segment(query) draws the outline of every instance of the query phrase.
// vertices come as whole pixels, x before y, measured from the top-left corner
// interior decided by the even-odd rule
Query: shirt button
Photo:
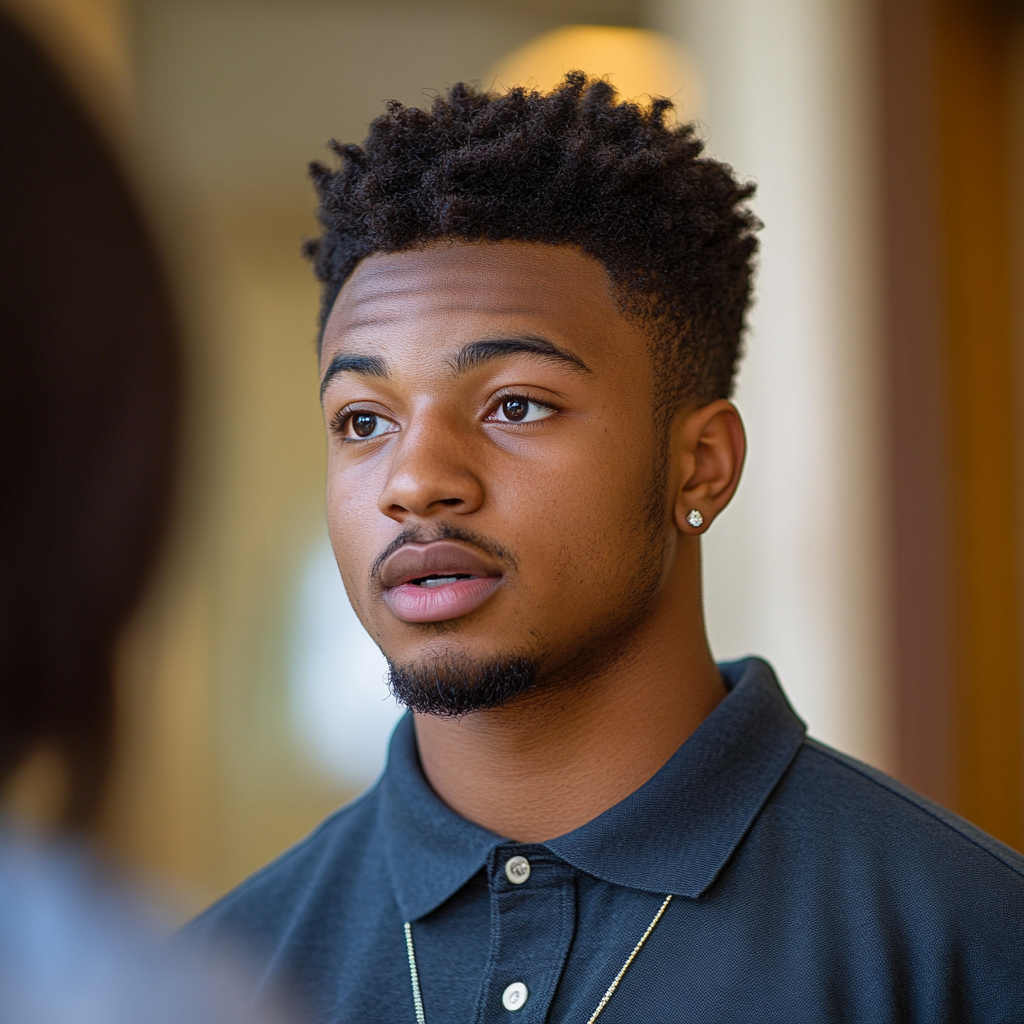
[[[525,1004],[528,998],[528,990],[525,984],[521,982],[516,982],[507,986],[502,995],[502,1003],[506,1010],[512,1011],[516,1011],[522,1008]]]
[[[505,867],[505,872],[508,879],[513,885],[521,885],[527,881],[531,872],[531,867],[529,861],[524,856],[514,856],[507,861]]]

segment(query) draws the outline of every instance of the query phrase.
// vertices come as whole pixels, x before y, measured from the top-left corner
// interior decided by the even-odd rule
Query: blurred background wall
[[[735,396],[750,430],[750,457],[738,498],[707,537],[706,596],[712,645],[720,658],[759,652],[773,661],[791,698],[817,736],[900,776],[1019,848],[1024,846],[1024,214],[1024,13],[1013,3],[924,0],[524,0],[517,3],[318,0],[3,0],[50,50],[116,144],[161,238],[189,341],[187,440],[175,529],[157,585],[122,646],[119,763],[100,838],[167,889],[184,917],[269,859],[373,780],[397,712],[380,681],[382,662],[349,612],[326,542],[322,504],[324,447],[316,397],[316,289],[297,247],[315,228],[305,166],[332,136],[357,142],[388,97],[419,105],[453,81],[549,83],[572,65],[609,76],[627,96],[666,92],[699,121],[710,152],[758,183],[757,211],[766,224],[748,351]]]

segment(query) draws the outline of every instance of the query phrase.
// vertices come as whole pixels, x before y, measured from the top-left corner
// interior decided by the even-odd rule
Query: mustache
[[[433,530],[429,530],[421,526],[408,526],[384,548],[372,564],[369,571],[371,583],[379,587],[382,566],[389,556],[402,547],[411,543],[425,544],[436,541],[449,540],[459,541],[473,545],[514,571],[518,568],[519,558],[509,549],[476,533],[446,523]]]

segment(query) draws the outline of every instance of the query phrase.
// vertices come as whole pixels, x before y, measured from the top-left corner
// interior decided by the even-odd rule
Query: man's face
[[[569,248],[519,243],[440,243],[418,251],[367,257],[344,285],[325,329],[321,366],[329,451],[327,501],[330,537],[349,596],[362,622],[393,664],[416,670],[526,659],[536,666],[540,679],[586,672],[596,659],[607,659],[645,613],[666,570],[673,513],[665,494],[663,440],[654,413],[654,376],[648,338],[617,310],[607,274],[599,263]]]

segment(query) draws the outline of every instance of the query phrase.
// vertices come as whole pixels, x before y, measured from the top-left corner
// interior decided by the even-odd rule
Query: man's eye
[[[348,418],[346,434],[361,440],[371,439],[393,431],[393,423],[376,413],[364,411],[358,411],[351,414]]]
[[[538,421],[547,418],[553,414],[556,410],[521,396],[509,396],[501,401],[497,409],[489,419],[499,422],[521,423]]]

